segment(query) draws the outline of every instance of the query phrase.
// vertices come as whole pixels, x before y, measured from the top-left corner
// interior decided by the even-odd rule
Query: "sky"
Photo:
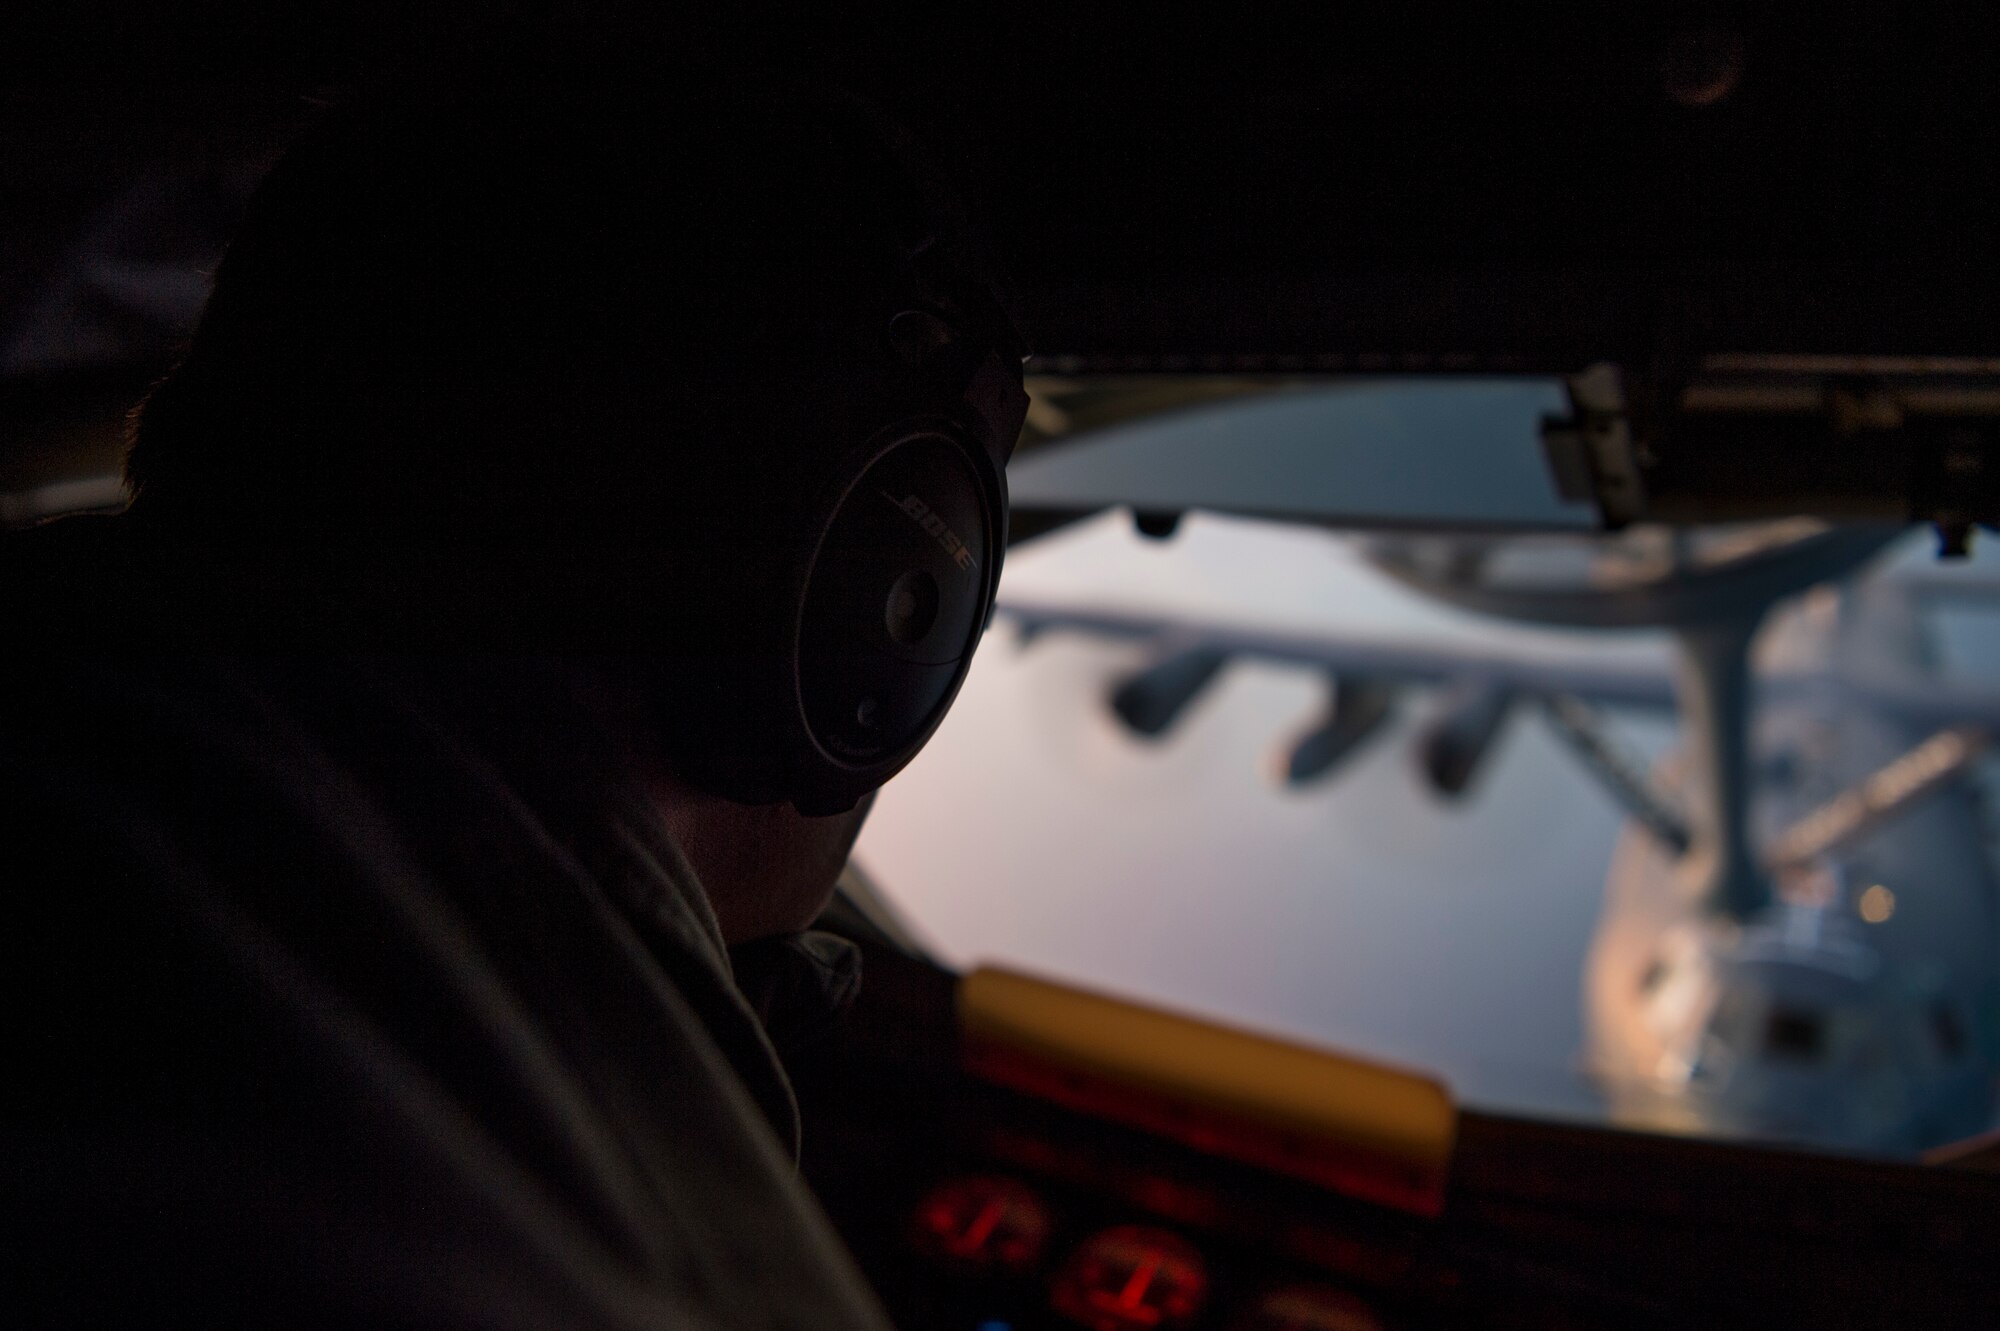
[[[1466,800],[1446,804],[1420,784],[1409,741],[1435,699],[1413,690],[1395,723],[1329,783],[1293,792],[1268,779],[1270,755],[1321,706],[1325,686],[1311,671],[1235,662],[1162,742],[1133,737],[1105,709],[1107,689],[1144,658],[1144,648],[1051,631],[1022,648],[1003,624],[984,643],[959,700],[930,747],[881,794],[856,855],[935,952],[953,965],[1004,964],[1441,1074],[1467,1102],[1548,1114],[1591,1114],[1596,1100],[1576,1073],[1581,965],[1619,823],[1614,807],[1534,717],[1519,717]],[[1342,539],[1318,530],[1192,515],[1171,542],[1145,540],[1114,512],[1010,554],[1002,595],[1160,610],[1229,622],[1489,642],[1499,635],[1551,647],[1663,659],[1665,642],[1656,634],[1560,634],[1497,626],[1426,602],[1376,574]],[[1671,732],[1661,719],[1620,719],[1619,735],[1638,752],[1658,753]]]
[[[1272,781],[1273,757],[1325,705],[1326,682],[1310,670],[1234,661],[1162,740],[1132,735],[1108,711],[1109,690],[1148,658],[1146,646],[1048,630],[1025,647],[1001,620],[981,648],[958,701],[929,747],[882,792],[855,853],[919,937],[948,965],[1001,964],[1432,1073],[1474,1107],[1551,1116],[1597,1118],[1602,1104],[1579,1070],[1582,971],[1622,819],[1608,796],[1534,714],[1516,715],[1467,796],[1447,802],[1422,783],[1411,738],[1437,708],[1435,692],[1408,689],[1391,724],[1327,782],[1296,790]],[[1536,422],[1563,403],[1552,384],[1479,382],[1319,389],[1191,410],[1102,432],[1095,442],[1015,468],[1015,493],[1061,507],[1065,495],[1131,493],[1163,508],[1228,485],[1236,503],[1253,511],[1408,512],[1412,475],[1430,503],[1467,517],[1568,525],[1537,445]],[[1126,511],[1114,510],[1009,552],[1000,594],[1038,603],[1163,613],[1200,622],[1495,647],[1665,667],[1670,645],[1660,632],[1551,632],[1474,616],[1436,604],[1377,573],[1350,539],[1322,529],[1192,512],[1169,541],[1138,536]],[[2000,596],[1952,604],[1930,616],[1943,669],[1965,680],[2000,682]],[[1893,554],[1893,566],[2000,585],[2000,539],[1986,538],[1968,565],[1940,566],[1917,535]],[[1609,714],[1615,739],[1642,763],[1666,754],[1674,739],[1671,717],[1630,711]]]

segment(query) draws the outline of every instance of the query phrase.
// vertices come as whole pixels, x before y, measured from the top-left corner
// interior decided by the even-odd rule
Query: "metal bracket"
[[[1571,412],[1565,417],[1544,417],[1541,429],[1542,444],[1561,498],[1571,501],[1590,501],[1596,505],[1604,529],[1617,530],[1637,521],[1644,512],[1645,496],[1619,369],[1601,362],[1566,380]]]

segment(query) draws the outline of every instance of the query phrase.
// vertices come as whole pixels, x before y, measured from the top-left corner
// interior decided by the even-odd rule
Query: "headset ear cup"
[[[991,607],[1004,541],[1004,489],[986,451],[962,427],[941,418],[922,418],[891,427],[848,460],[814,506],[795,556],[772,561],[765,592],[747,594],[785,617],[728,634],[698,634],[715,649],[680,650],[667,662],[659,685],[670,747],[685,776],[715,793],[747,804],[789,802],[810,815],[842,811],[902,769],[935,731],[966,673]],[[779,585],[783,566],[796,570],[796,580]]]
[[[739,430],[716,442],[722,456],[740,460],[724,491],[690,496],[681,513],[692,524],[682,537],[706,532],[734,552],[724,567],[705,555],[709,541],[681,540],[688,565],[671,576],[673,602],[703,607],[696,621],[679,625],[659,690],[670,753],[684,776],[716,794],[745,803],[789,802],[810,815],[843,811],[905,767],[935,731],[962,683],[991,613],[1006,542],[1008,510],[1004,471],[1027,410],[1019,360],[998,350],[1019,342],[977,317],[962,327],[953,303],[904,290],[883,311],[875,336],[856,335],[844,345],[856,358],[814,398],[811,416],[789,412],[761,420],[757,432],[864,440],[825,472],[790,470],[760,462],[765,451]]]
[[[801,711],[817,755],[841,765],[870,770],[915,748],[951,694],[959,668],[976,641],[987,603],[993,510],[974,457],[955,430],[919,429],[891,439],[846,486],[826,516],[808,577],[797,636],[798,688]]]

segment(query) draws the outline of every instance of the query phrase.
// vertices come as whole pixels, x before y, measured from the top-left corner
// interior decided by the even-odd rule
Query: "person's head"
[[[503,652],[612,661],[619,680],[639,679],[683,809],[700,806],[784,863],[817,862],[852,832],[783,831],[799,814],[730,812],[787,805],[818,816],[845,810],[910,757],[950,702],[992,592],[1004,536],[1003,463],[1023,406],[1012,334],[893,134],[860,105],[826,91],[682,63],[671,69],[514,58],[500,69],[370,96],[328,118],[270,174],[223,264],[188,355],[139,414],[129,464],[136,522],[218,562],[275,570],[320,632],[372,649]],[[683,829],[714,865],[746,863],[711,835]]]

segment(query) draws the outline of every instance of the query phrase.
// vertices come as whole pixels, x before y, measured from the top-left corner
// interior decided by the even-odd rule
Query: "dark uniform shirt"
[[[557,721],[508,713],[506,693],[478,687],[480,670],[327,656],[76,650],[75,634],[17,624],[0,710],[0,986],[5,1062],[0,1081],[0,1321],[10,1326],[733,1327],[879,1328],[877,1306],[795,1173],[796,1109],[769,1039],[735,985],[714,917],[691,871],[639,789],[572,755]]]

